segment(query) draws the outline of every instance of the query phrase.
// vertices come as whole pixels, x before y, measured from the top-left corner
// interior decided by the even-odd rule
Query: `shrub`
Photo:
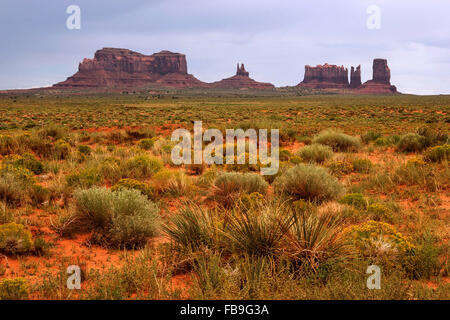
[[[381,133],[380,132],[370,131],[361,136],[362,141],[367,144],[368,143],[372,141],[375,141],[381,137]]]
[[[254,192],[250,194],[245,194],[240,197],[240,199],[239,199],[243,209],[248,210],[261,204],[265,197],[261,194],[257,192]]]
[[[0,154],[2,155],[6,155],[14,153],[17,150],[18,146],[17,142],[13,137],[5,135],[1,135],[0,133]]]
[[[138,142],[138,146],[142,149],[145,150],[149,150],[154,147],[155,140],[150,138],[145,138],[147,139],[143,139]]]
[[[90,147],[86,145],[79,145],[78,148],[78,152],[83,155],[90,155],[92,151]]]
[[[217,241],[216,222],[212,213],[196,205],[191,204],[183,207],[179,212],[179,213],[171,217],[170,222],[163,226],[163,229],[171,240],[181,251],[186,253],[195,252],[202,248],[214,249],[218,245]]]
[[[424,153],[424,160],[428,162],[439,162],[448,161],[450,158],[450,144],[444,144],[446,145],[432,147],[428,148]]]
[[[410,159],[406,164],[402,165],[396,169],[392,177],[392,181],[398,184],[404,184],[409,186],[414,185],[419,185],[425,188],[425,190],[435,192],[438,188],[437,177],[432,167],[428,166],[426,163],[421,160],[416,158],[417,159]]]
[[[153,191],[151,187],[146,183],[142,182],[132,179],[121,179],[120,181],[113,186],[112,185],[111,191],[116,191],[124,189],[132,189],[140,191],[141,193],[149,198],[153,197]]]
[[[25,278],[15,278],[13,279],[6,279],[0,280],[0,300],[21,300],[29,298],[29,286]]]
[[[396,267],[394,266],[398,263],[404,264],[413,255],[416,248],[407,237],[398,232],[394,226],[384,222],[369,221],[362,224],[349,227],[346,232],[349,236],[350,242],[361,256],[371,259],[371,262],[377,264]]]
[[[70,144],[63,140],[60,140],[56,141],[53,147],[53,156],[57,159],[63,160],[68,158],[71,149]]]
[[[51,137],[52,138],[56,140],[62,139],[69,135],[69,130],[66,128],[61,126],[55,125],[51,125],[43,128],[38,131],[37,133],[40,137],[45,138]]]
[[[389,209],[385,205],[378,203],[374,203],[367,206],[367,211],[370,216],[371,216],[372,220],[379,221],[391,222],[393,218]]]
[[[19,205],[25,200],[25,196],[27,191],[35,182],[32,173],[28,170],[24,168],[18,168],[10,166],[0,168],[0,200],[10,205]]]
[[[404,135],[403,135],[400,139],[397,145],[397,151],[404,152],[418,152],[422,151],[425,147],[425,137],[415,133],[409,133]]]
[[[333,175],[338,176],[336,177],[341,177],[348,174],[352,173],[354,169],[352,163],[345,161],[335,161],[331,162],[326,165]]]
[[[163,163],[159,159],[145,155],[137,155],[127,161],[125,166],[129,177],[138,178],[146,178],[152,176],[163,168]]]
[[[40,185],[33,185],[30,189],[30,197],[34,204],[38,205],[42,204],[48,200],[50,195],[50,190]]]
[[[154,203],[149,200],[137,190],[123,190],[118,192],[114,192],[113,201],[113,209],[111,223],[106,233],[102,235],[106,240],[106,244],[111,247],[134,249],[144,247],[149,237],[157,236],[160,223],[160,219],[158,213],[159,209]],[[104,242],[104,238],[100,242]]]
[[[227,207],[232,205],[238,198],[244,194],[249,194],[255,192],[265,195],[267,190],[268,184],[260,175],[253,173],[248,173],[226,172],[218,176],[214,182],[212,197],[218,202]]]
[[[327,145],[333,148],[334,151],[355,151],[359,149],[361,144],[360,140],[358,138],[347,135],[343,133],[330,130],[326,130],[321,132],[313,138],[313,143],[319,143],[317,144]]]
[[[309,162],[323,163],[323,162],[332,158],[333,156],[333,151],[331,147],[329,146],[318,144],[311,144],[313,145],[306,146],[302,148],[299,152],[299,156],[306,161]]]
[[[360,209],[367,209],[368,205],[368,200],[362,194],[358,193],[351,193],[353,194],[348,194],[342,197],[339,201],[340,203],[345,204],[351,205]]]
[[[88,229],[94,229],[93,241],[105,246],[119,248],[129,248],[133,249],[142,247],[146,244],[148,237],[156,236],[159,225],[158,207],[137,190],[124,189],[113,192],[105,188],[94,187],[90,189],[77,191],[75,194],[78,212],[78,223],[82,223]]]
[[[3,161],[5,164],[14,166],[15,167],[21,167],[27,169],[33,173],[38,175],[43,173],[44,171],[44,167],[42,163],[43,162],[38,161],[32,154],[26,153],[21,156],[9,156],[4,158]]]
[[[369,173],[372,169],[373,165],[371,161],[368,159],[354,159],[352,162],[353,170],[359,173]]]
[[[87,168],[85,169],[81,169],[80,171],[72,173],[66,176],[67,185],[70,187],[84,188],[88,188],[97,185],[101,184],[102,180],[102,175],[97,169],[93,168]]]
[[[33,250],[33,242],[31,232],[25,229],[23,225],[12,222],[11,223],[0,225],[0,252],[7,254],[21,254],[29,252]]]
[[[375,145],[382,147],[382,146],[386,146],[390,144],[387,138],[383,137],[379,137],[381,138],[377,138],[374,142]]]
[[[190,179],[187,175],[180,171],[161,170],[153,176],[152,184],[156,193],[161,194],[169,194],[173,196],[179,196],[184,195],[189,192],[190,188],[192,184]]]
[[[292,157],[292,153],[289,150],[285,149],[281,149],[280,151],[279,149],[279,160],[282,161],[290,161],[288,160]]]
[[[343,186],[339,183],[337,179],[330,175],[326,169],[312,165],[299,164],[299,165],[289,169],[280,176],[275,179],[274,184],[274,189],[276,193],[296,200],[304,199],[304,200],[320,202],[336,199],[343,191]]]

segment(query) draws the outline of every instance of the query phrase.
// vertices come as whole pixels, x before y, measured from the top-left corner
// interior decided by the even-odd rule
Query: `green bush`
[[[360,209],[367,209],[367,208],[369,204],[368,200],[365,198],[363,194],[357,193],[352,193],[344,196],[339,200],[340,203],[345,204],[351,205]]]
[[[366,144],[367,144],[372,141],[375,141],[381,137],[381,133],[380,132],[370,131],[362,135],[361,136],[362,141]]]
[[[23,225],[12,222],[11,223],[0,225],[0,253],[9,254],[22,254],[27,253],[33,250],[33,241],[32,237],[31,232],[26,229]]]
[[[143,247],[146,243],[148,238],[156,235],[159,227],[159,218],[157,206],[149,200],[137,190],[123,189],[114,192],[105,188],[95,187],[87,190],[80,190],[75,193],[75,197],[78,211],[78,221],[84,228],[94,230],[93,241],[105,246],[117,248],[131,248],[131,249]]]
[[[78,148],[78,152],[83,155],[90,155],[92,151],[90,146],[84,145],[79,145]]]
[[[367,213],[371,216],[372,220],[379,221],[391,222],[393,218],[391,214],[391,211],[385,205],[378,203],[374,203],[367,206]]]
[[[0,154],[3,155],[14,154],[12,153],[17,152],[18,144],[16,140],[12,137],[11,136],[3,135],[0,134]]]
[[[256,192],[265,195],[267,191],[268,184],[260,175],[253,173],[226,172],[219,175],[214,182],[212,194],[213,199],[219,203],[227,207],[232,205],[238,198],[244,194],[249,194]]]
[[[57,159],[63,160],[68,158],[71,148],[70,144],[63,140],[60,140],[56,141],[53,147],[53,156]]]
[[[0,280],[0,300],[23,300],[29,298],[29,286],[25,278],[15,278],[13,279],[6,279]]]
[[[30,197],[34,204],[38,205],[42,204],[48,200],[50,196],[50,190],[40,185],[33,185],[30,189]]]
[[[444,145],[432,147],[429,148],[425,151],[423,156],[425,161],[430,162],[437,162],[439,163],[443,161],[448,161],[450,158],[450,144],[446,144]]]
[[[0,169],[0,201],[3,201],[9,205],[16,206],[22,204],[25,200],[28,189],[34,185],[35,181],[32,173],[28,170],[24,168],[19,167],[17,168],[10,165]]]
[[[152,183],[155,193],[163,195],[181,196],[187,194],[190,190],[192,186],[191,179],[184,172],[178,171],[172,171],[164,169],[158,172],[153,176]]]
[[[145,150],[151,150],[149,149],[153,148],[155,141],[153,138],[145,138],[147,139],[143,139],[138,142],[138,146],[142,149]]]
[[[298,154],[303,159],[308,162],[311,162],[322,163],[332,158],[333,156],[333,151],[331,147],[329,146],[318,144],[311,144],[313,145],[306,146],[301,149]]]
[[[137,178],[147,178],[152,176],[163,168],[163,163],[158,159],[154,157],[151,157],[147,155],[137,155],[126,162],[125,166],[128,177]]]
[[[415,133],[410,133],[403,135],[400,139],[397,145],[397,151],[402,152],[418,152],[422,151],[425,147],[426,140],[425,137]]]
[[[132,179],[122,179],[119,181],[113,186],[111,188],[112,191],[116,191],[124,189],[132,189],[140,191],[143,195],[146,195],[150,199],[153,195],[153,191],[151,187],[146,183],[142,182]]]
[[[79,188],[87,188],[91,187],[95,185],[100,185],[102,181],[102,175],[97,169],[93,168],[86,168],[70,174],[66,176],[67,185],[70,187]]]
[[[342,194],[344,189],[337,179],[330,175],[329,171],[323,168],[308,164],[301,164],[289,169],[280,176],[275,179],[274,184],[274,190],[277,194],[296,200],[304,199],[304,200],[320,202],[336,199]]]
[[[331,130],[326,130],[321,132],[313,138],[313,143],[319,143],[317,144],[327,145],[333,148],[334,151],[341,151],[345,152],[350,151],[355,151],[359,149],[361,145],[359,138],[353,137],[340,132],[338,132]]]
[[[372,162],[368,159],[356,159],[352,161],[353,169],[355,171],[359,173],[368,173],[372,171],[373,166]]]
[[[3,161],[4,164],[11,165],[15,167],[21,167],[29,170],[33,173],[38,175],[43,173],[44,171],[44,167],[42,163],[43,162],[38,161],[32,154],[26,153],[21,156],[11,155],[4,158]]]
[[[374,142],[375,145],[382,147],[382,146],[386,146],[390,144],[388,139],[384,137],[379,137],[381,138],[377,138]]]

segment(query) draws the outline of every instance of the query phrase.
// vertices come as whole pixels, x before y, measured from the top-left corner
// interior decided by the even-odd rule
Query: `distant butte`
[[[236,75],[211,84],[211,87],[215,88],[236,89],[271,89],[275,88],[274,84],[258,82],[254,80],[249,77],[249,72],[246,71],[244,64],[239,65],[238,62],[237,67]]]
[[[53,88],[66,88],[70,89],[81,88],[119,88],[142,87],[150,85],[156,85],[179,88],[202,87],[206,87],[207,84],[197,79],[193,76],[187,73],[187,64],[185,55],[168,51],[163,51],[150,55],[145,55],[126,49],[106,48],[97,51],[93,59],[84,59],[79,65],[78,72],[64,81],[54,85]]]
[[[318,65],[315,67],[305,66],[305,71],[304,80],[296,86],[300,87],[314,89],[342,89],[349,93],[366,94],[393,94],[398,93],[396,87],[390,84],[390,71],[386,59],[374,59],[373,64],[373,79],[361,84],[361,68],[359,65],[357,68],[351,67],[350,78],[350,83],[348,80],[348,69],[341,66],[326,64],[322,65]]]

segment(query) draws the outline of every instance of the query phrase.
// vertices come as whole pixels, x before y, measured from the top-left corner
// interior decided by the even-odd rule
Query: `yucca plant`
[[[297,264],[305,266],[317,272],[321,264],[331,259],[341,258],[345,258],[345,242],[342,236],[342,221],[341,216],[331,212],[326,212],[319,214],[310,206],[308,206],[309,210],[304,208],[295,208],[293,212],[294,221],[292,226],[286,236],[286,255]]]
[[[284,203],[268,202],[245,208],[245,210],[239,206],[235,207],[227,218],[227,224],[224,232],[226,238],[230,240],[228,243],[230,251],[234,251],[238,253],[245,253],[250,255],[263,256],[271,256],[275,254],[279,248],[280,242],[293,223],[293,215],[289,213],[290,208]]]
[[[217,226],[219,222],[215,217],[218,216],[204,209],[197,205],[188,202],[179,212],[179,213],[173,216],[168,223],[163,226],[164,231],[179,250],[183,252],[193,252],[197,251],[203,247],[212,248],[216,247],[218,243],[218,239]]]

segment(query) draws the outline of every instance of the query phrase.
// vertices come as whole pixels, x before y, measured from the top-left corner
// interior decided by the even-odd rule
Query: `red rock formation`
[[[352,65],[351,69],[350,78],[350,88],[357,88],[362,84],[361,79],[361,67],[360,65],[355,69]]]
[[[78,72],[64,81],[54,85],[55,88],[114,88],[143,87],[154,84],[173,87],[203,87],[207,85],[191,75],[187,73],[186,55],[164,51],[148,56],[127,49],[105,48],[95,52],[94,59],[85,59],[80,63]]]
[[[270,89],[274,88],[274,85],[270,83],[266,83],[258,82],[254,80],[249,77],[249,72],[245,71],[244,63],[239,67],[238,63],[236,75],[232,77],[224,79],[220,81],[212,83],[211,86],[213,88],[238,89]]]
[[[391,94],[398,93],[395,86],[391,85],[390,80],[390,70],[387,64],[387,59],[374,59],[373,64],[373,76],[372,80],[367,81],[358,88],[358,93],[371,94]]]
[[[315,67],[308,66],[310,65],[305,66],[305,71],[304,80],[298,86],[316,89],[339,88],[345,88],[349,86],[348,77],[348,69],[341,66],[331,65],[327,64],[322,65],[318,65]]]

